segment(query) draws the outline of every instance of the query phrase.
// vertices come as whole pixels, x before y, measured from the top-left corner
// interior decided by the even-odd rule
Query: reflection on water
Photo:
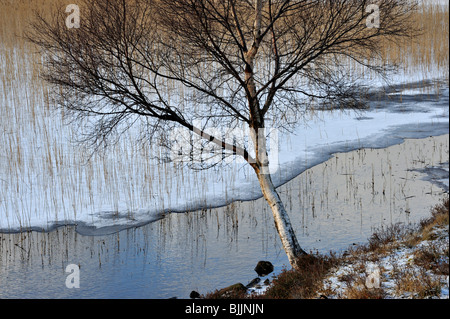
[[[221,208],[181,214],[170,214],[160,220],[142,227],[125,230],[115,234],[102,236],[82,236],[72,227],[62,227],[50,233],[31,232],[19,234],[0,234],[0,298],[187,298],[192,289],[204,293],[239,282],[246,283],[257,276],[253,269],[259,260],[270,260],[275,266],[275,274],[288,262],[275,230],[271,213],[264,201],[260,199],[252,202],[237,202]],[[399,222],[416,222],[428,215],[429,208],[441,199],[444,191],[426,177],[428,166],[448,168],[449,136],[444,136],[422,140],[411,140],[388,149],[364,149],[348,153],[340,153],[326,162],[312,168],[278,189],[289,212],[301,244],[305,250],[317,250],[323,253],[333,250],[343,250],[353,243],[365,241],[374,228]],[[67,289],[65,283],[68,274],[64,271],[69,263],[80,267],[80,289]]]
[[[113,235],[93,237],[80,235],[71,227],[63,227],[49,233],[1,234],[0,298],[9,298],[13,297],[28,298],[152,298],[188,297],[191,290],[197,290],[203,293],[227,284],[231,281],[244,281],[256,276],[253,269],[259,259],[275,259],[284,262],[283,255],[276,243],[273,231],[266,221],[271,219],[256,216],[267,212],[252,213],[230,207],[225,209],[185,214],[177,214],[169,215],[164,219],[141,228],[129,229]],[[69,264],[75,264],[80,266],[80,289],[66,289],[65,282],[67,275],[64,268]]]

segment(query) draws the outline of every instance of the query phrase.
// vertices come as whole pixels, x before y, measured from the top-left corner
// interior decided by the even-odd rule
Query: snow
[[[398,247],[391,248],[388,254],[384,257],[379,258],[376,262],[366,261],[376,259],[376,256],[367,255],[363,253],[356,259],[349,260],[349,264],[341,266],[331,271],[329,275],[323,282],[323,290],[328,292],[327,298],[342,298],[346,296],[346,292],[348,288],[355,285],[354,283],[350,284],[344,280],[345,276],[358,277],[363,283],[366,278],[365,287],[369,289],[374,288],[378,288],[382,290],[385,295],[384,298],[391,299],[417,298],[418,296],[411,292],[402,290],[399,285],[402,276],[408,275],[417,276],[427,276],[430,280],[440,282],[440,293],[434,298],[445,299],[449,299],[449,276],[436,274],[427,269],[423,274],[424,269],[417,265],[414,261],[416,253],[422,248],[433,245],[439,247],[441,255],[445,257],[439,262],[446,262],[448,265],[448,255],[445,255],[445,248],[448,252],[449,239],[448,226],[435,230],[438,235],[436,239],[422,241],[413,247],[409,247],[403,243]],[[372,274],[374,268],[381,270],[379,274],[379,286],[374,287],[368,285],[367,278]]]

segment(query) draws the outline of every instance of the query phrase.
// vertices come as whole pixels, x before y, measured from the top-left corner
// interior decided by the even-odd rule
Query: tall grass
[[[180,192],[183,185],[195,183],[199,188],[189,188],[188,197],[193,201],[205,195],[206,191],[201,185],[206,176],[200,175],[196,181],[189,180],[190,176],[184,176],[175,164],[166,163],[157,166],[155,162],[150,160],[153,146],[145,143],[137,144],[128,142],[135,139],[132,131],[126,134],[119,143],[104,153],[91,155],[90,151],[71,143],[76,139],[73,125],[65,125],[63,112],[54,110],[51,88],[39,78],[41,57],[37,54],[37,50],[24,40],[21,36],[34,15],[34,10],[49,12],[56,6],[63,6],[71,2],[66,0],[40,1],[10,1],[0,0],[0,177],[0,220],[2,225],[17,225],[25,229],[33,224],[33,219],[50,221],[75,220],[79,211],[88,211],[92,213],[103,211],[125,214],[130,220],[134,218],[133,213],[142,208],[164,211],[168,204],[165,200],[165,194]]]
[[[440,4],[434,1],[424,0],[420,2],[418,10],[413,16],[413,24],[423,30],[419,36],[412,39],[405,39],[397,46],[387,43],[383,46],[384,52],[384,58],[397,63],[408,73],[418,72],[426,76],[434,73],[443,75],[448,84],[449,52],[449,6]]]

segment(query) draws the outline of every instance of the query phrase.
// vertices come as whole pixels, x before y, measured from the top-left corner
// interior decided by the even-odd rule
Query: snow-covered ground
[[[372,253],[362,254],[357,257],[352,256],[347,264],[332,270],[329,276],[324,280],[322,293],[326,294],[327,298],[348,298],[350,289],[377,289],[383,291],[378,294],[387,299],[393,298],[397,299],[410,298],[429,298],[449,299],[449,276],[432,271],[430,263],[427,268],[414,261],[419,258],[421,251],[430,251],[442,257],[437,262],[448,265],[449,261],[448,251],[449,243],[449,228],[447,227],[436,228],[434,231],[435,239],[425,240],[411,247],[405,242],[401,243],[395,242],[389,246],[383,256],[377,256]]]

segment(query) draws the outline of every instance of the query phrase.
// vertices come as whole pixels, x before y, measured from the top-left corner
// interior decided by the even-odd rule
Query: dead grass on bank
[[[334,269],[333,275],[334,279],[333,284],[326,283],[318,293],[335,298],[360,299],[408,298],[422,299],[427,298],[441,298],[442,287],[448,289],[449,263],[449,247],[448,236],[449,214],[449,200],[448,198],[432,209],[430,217],[421,221],[416,225],[402,225],[398,224],[378,231],[373,234],[366,245],[358,246],[349,250],[336,262],[340,267]],[[366,281],[368,277],[367,268],[368,264],[377,265],[380,270],[381,284],[380,288],[367,287]]]
[[[317,291],[322,280],[331,268],[337,265],[339,260],[334,254],[326,255],[321,255],[317,253],[310,253],[310,254],[300,259],[299,265],[299,269],[295,270],[284,270],[273,280],[272,285],[267,291],[263,298],[276,299],[310,299],[317,296]]]
[[[209,293],[204,296],[207,299],[297,299],[310,299],[316,297],[316,291],[320,288],[319,284],[331,267],[338,265],[336,262],[338,259],[332,255],[327,256],[312,252],[310,254],[300,259],[299,266],[299,270],[291,270],[285,269],[273,279],[271,286],[264,295],[248,294],[245,288],[242,284],[236,284],[226,288],[217,290],[213,292]]]
[[[449,214],[449,198],[432,209],[430,217],[421,221],[416,225],[405,225],[398,224],[378,230],[369,239],[367,245],[353,246],[340,255],[333,253],[325,255],[312,252],[300,260],[300,268],[296,270],[292,269],[285,269],[274,278],[270,286],[263,295],[249,295],[242,289],[231,290],[227,293],[226,298],[235,299],[252,298],[265,299],[326,299],[330,298],[351,299],[415,298],[419,299],[440,297],[441,291],[444,286],[442,278],[446,277],[448,282],[449,268],[449,251],[448,236]],[[367,268],[369,264],[377,265],[381,273],[381,281],[386,282],[379,287],[367,287]],[[204,297],[210,299],[223,298],[223,290],[218,290]],[[324,284],[330,276],[334,276],[338,284],[332,285]],[[406,252],[403,256],[400,252]]]
[[[328,298],[333,296],[338,298],[353,299],[416,298],[420,299],[427,298],[439,297],[443,287],[442,278],[449,275],[449,251],[448,236],[449,214],[449,198],[432,209],[430,217],[421,221],[416,225],[396,224],[377,231],[370,237],[366,245],[354,246],[340,256],[336,255],[323,256],[318,254],[309,256],[304,262],[304,266],[299,270],[285,270],[274,280],[264,297],[269,298],[295,299],[300,298]],[[379,266],[381,273],[381,280],[390,283],[379,288],[367,287],[367,264],[374,264]],[[332,270],[346,267],[346,271],[338,273],[337,278],[343,288],[338,294],[330,287],[323,289],[323,281]],[[397,251],[411,250],[410,256],[406,258],[406,263],[398,262],[403,257],[396,255]]]

